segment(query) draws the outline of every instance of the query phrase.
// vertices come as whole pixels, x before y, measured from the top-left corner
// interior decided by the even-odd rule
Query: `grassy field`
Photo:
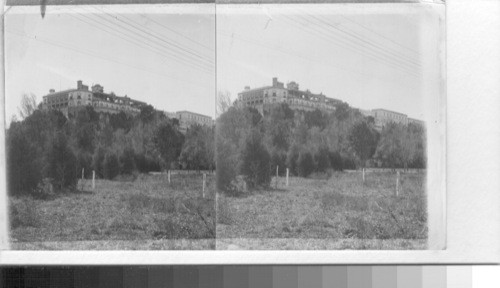
[[[238,197],[217,196],[217,249],[385,249],[426,249],[427,223],[425,185],[425,174],[401,174],[399,193],[396,197],[396,173],[367,173],[364,184],[360,173],[354,173],[335,173],[331,177],[299,178],[290,178],[289,186],[285,187],[284,179],[280,178],[277,189],[250,192]]]
[[[90,181],[80,182],[77,191],[42,198],[30,196],[20,197],[11,197],[9,204],[11,249],[61,249],[68,250],[103,249],[107,250],[120,249],[215,249],[215,215],[214,176],[207,176],[208,188],[204,199],[202,196],[202,174],[191,174],[189,175],[173,175],[169,185],[166,175],[140,175],[134,181],[118,181],[96,180],[96,189],[92,191]]]

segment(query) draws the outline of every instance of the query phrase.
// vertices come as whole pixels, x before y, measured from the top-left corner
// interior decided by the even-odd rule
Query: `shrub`
[[[217,167],[216,174],[216,186],[219,191],[228,192],[233,190],[232,182],[236,179],[237,173],[236,169],[238,160],[238,155],[232,152],[232,145],[225,139],[218,138],[218,143],[216,147],[216,163]]]
[[[35,188],[42,178],[41,170],[39,166],[40,161],[37,156],[36,150],[30,143],[21,124],[14,122],[8,131],[6,136],[6,166],[8,189],[9,194],[12,195],[20,194],[24,192],[30,192]]]
[[[271,173],[270,169],[271,159],[268,152],[262,143],[262,137],[258,131],[252,131],[245,140],[244,146],[241,153],[240,160],[240,172],[245,178],[249,189],[251,189],[260,186],[269,186],[271,179]]]
[[[299,154],[299,156],[297,162],[297,168],[299,176],[303,177],[307,177],[308,176],[313,172],[315,168],[313,158],[310,152],[304,151]]]
[[[95,173],[101,177],[104,177],[103,174],[104,171],[103,166],[105,155],[105,150],[101,147],[100,146],[95,149],[92,159],[92,166],[95,171],[97,172]]]
[[[349,157],[346,156],[342,157],[342,167],[343,169],[347,169],[351,170],[356,169],[356,161],[353,157]]]
[[[58,189],[62,189],[66,187],[74,187],[77,182],[77,159],[69,147],[65,135],[61,133],[58,133],[49,141],[48,148],[45,154],[45,161],[44,174],[47,177],[52,179],[52,182]]]
[[[278,149],[273,149],[270,156],[271,158],[271,169],[275,169],[276,166],[279,166],[279,175],[283,176],[284,175],[286,174],[286,170],[285,167],[287,167],[287,155],[285,152],[277,150]]]
[[[134,151],[130,148],[125,148],[120,158],[120,170],[121,174],[132,174],[136,169],[134,154]]]
[[[314,158],[317,173],[318,172],[323,172],[327,171],[330,167],[329,153],[328,148],[324,147],[322,147],[315,153]]]
[[[103,164],[103,173],[104,178],[108,179],[112,179],[118,175],[120,171],[120,168],[118,159],[116,155],[110,152],[108,152],[105,156]]]
[[[299,152],[297,147],[296,146],[292,146],[288,152],[287,154],[286,165],[290,168],[290,172],[295,175],[299,175],[298,170],[297,161],[299,156]]]
[[[343,163],[342,158],[339,152],[335,151],[336,152],[330,152],[328,156],[330,162],[330,166],[333,170],[338,171],[342,171],[343,169]]]
[[[93,165],[92,156],[89,152],[79,151],[76,156],[77,160],[77,173],[78,171],[77,178],[81,177],[81,172],[83,168],[84,170],[84,177],[91,177],[92,175],[92,170],[91,172]]]

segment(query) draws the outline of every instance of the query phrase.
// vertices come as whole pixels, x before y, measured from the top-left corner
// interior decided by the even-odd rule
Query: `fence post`
[[[278,186],[278,170],[279,166],[277,164],[276,171],[276,178],[275,187],[277,190]]]
[[[365,168],[362,168],[362,174],[363,182],[365,182]]]
[[[206,175],[207,174],[203,173],[203,191],[202,189],[203,195],[202,193],[203,198],[205,198],[205,194],[206,182]]]
[[[397,171],[396,187],[396,196],[399,196],[399,187],[400,177],[400,173],[401,172]]]
[[[94,191],[95,187],[95,170],[93,170],[92,183],[92,188]]]
[[[289,184],[289,168],[286,168],[286,185],[288,188]]]
[[[82,168],[82,181],[84,178],[84,168]]]
[[[170,174],[170,170],[168,170],[167,172],[168,180],[169,185],[171,182]]]

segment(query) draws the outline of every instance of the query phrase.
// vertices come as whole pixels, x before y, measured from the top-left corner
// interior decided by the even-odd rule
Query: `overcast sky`
[[[332,5],[218,5],[202,5],[160,6],[94,6],[90,7],[50,6],[43,20],[38,7],[12,7],[5,17],[6,78],[6,111],[7,123],[16,114],[22,93],[34,93],[40,102],[51,88],[62,90],[76,87],[76,81],[81,80],[88,85],[100,83],[105,90],[150,103],[158,109],[168,111],[187,110],[211,116],[215,114],[215,91],[229,91],[234,99],[245,86],[257,87],[271,84],[273,76],[284,82],[297,81],[302,89],[306,89],[348,102],[352,106],[364,109],[384,108],[407,114],[412,117],[424,120],[424,110],[434,109],[437,115],[440,91],[436,86],[440,83],[439,62],[439,22],[443,20],[444,5],[401,4],[397,5],[378,4]],[[214,72],[217,59],[217,78]]]
[[[7,122],[16,114],[22,93],[34,93],[39,103],[52,87],[57,91],[76,87],[77,80],[82,80],[84,84],[91,85],[97,83],[101,84],[106,92],[112,91],[118,95],[127,95],[132,98],[150,103],[158,109],[169,111],[189,110],[214,117],[215,103],[215,21],[213,5],[197,5],[197,8],[167,10],[155,7],[155,9],[119,10],[109,7],[88,8],[56,7],[48,7],[46,16],[43,20],[37,7],[28,8],[12,7],[5,18],[6,72],[6,112]]]
[[[299,83],[301,89],[306,89],[348,102],[352,106],[364,109],[384,108],[404,113],[415,118],[424,119],[424,83],[434,76],[424,70],[424,60],[433,61],[438,50],[436,41],[431,37],[426,39],[425,31],[429,26],[437,30],[438,13],[428,7],[401,5],[402,9],[386,8],[349,5],[324,5],[318,8],[307,8],[311,6],[289,6],[285,9],[278,7],[274,9],[238,9],[234,7],[217,7],[217,59],[218,89],[230,91],[234,99],[247,85],[253,88],[272,84],[272,77],[278,77],[279,81],[286,83],[293,80]],[[426,56],[427,50],[434,54]]]

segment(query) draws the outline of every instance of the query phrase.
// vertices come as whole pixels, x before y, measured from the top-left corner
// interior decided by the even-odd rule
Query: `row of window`
[[[187,114],[184,116],[190,120],[200,121],[203,122],[207,122],[207,123],[211,121],[211,119],[204,117],[195,115]]]
[[[51,104],[52,103],[61,103],[69,101],[66,99],[68,98],[44,98],[44,102],[47,103]]]

